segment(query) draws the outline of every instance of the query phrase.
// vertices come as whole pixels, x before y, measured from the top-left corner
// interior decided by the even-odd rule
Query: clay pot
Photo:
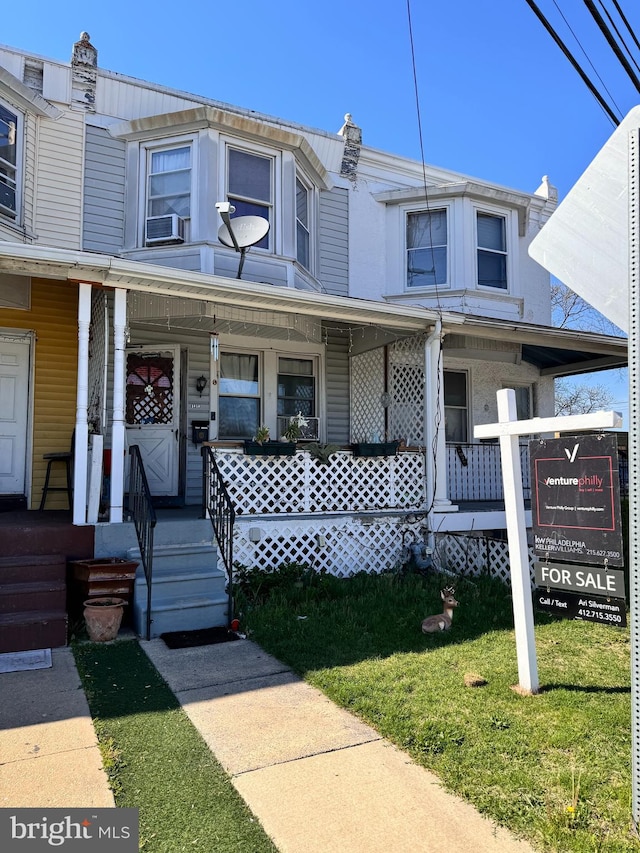
[[[116,638],[122,621],[125,600],[121,598],[109,597],[95,597],[84,601],[84,617],[89,639],[94,642],[106,642]]]

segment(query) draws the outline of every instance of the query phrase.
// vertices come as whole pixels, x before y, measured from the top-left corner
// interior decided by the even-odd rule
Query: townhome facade
[[[557,206],[557,192],[545,177],[534,194],[517,191],[366,147],[361,129],[348,113],[338,133],[319,130],[104,70],[87,33],[81,35],[67,64],[0,46],[0,332],[4,420],[0,437],[0,495],[5,502],[35,511],[67,507],[65,490],[43,495],[50,453],[73,449],[73,524],[96,526],[96,554],[125,548],[130,447],[138,447],[155,506],[200,508],[215,466],[236,511],[235,555],[241,561],[273,565],[288,559],[311,562],[345,576],[360,569],[380,570],[402,559],[407,540],[424,543],[437,532],[504,528],[501,499],[497,448],[473,440],[473,425],[497,420],[496,390],[514,387],[521,418],[553,414],[554,378],[627,363],[624,340],[551,328],[549,275],[527,255],[527,246]],[[245,445],[263,425],[277,441],[298,412],[307,423],[293,456],[247,454]],[[328,460],[319,460],[317,446],[333,445]]]

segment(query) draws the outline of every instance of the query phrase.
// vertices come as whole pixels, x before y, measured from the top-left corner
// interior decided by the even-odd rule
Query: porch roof
[[[383,302],[299,290],[291,288],[242,280],[120,259],[112,256],[40,246],[0,242],[0,272],[19,274],[89,283],[170,297],[230,305],[253,310],[259,309],[298,314],[317,318],[361,325],[371,324],[411,333],[428,330],[443,315],[452,326],[463,320],[452,314],[442,315],[435,311],[419,306],[393,306]]]
[[[466,315],[461,328],[458,323],[452,328],[443,319],[443,330],[460,335],[520,343],[522,360],[532,364],[538,368],[543,376],[560,377],[621,367],[628,365],[628,342],[626,338],[606,335],[592,332],[549,327],[532,324],[496,320]]]

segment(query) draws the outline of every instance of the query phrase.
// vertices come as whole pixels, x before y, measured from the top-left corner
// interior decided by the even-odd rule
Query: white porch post
[[[123,520],[125,431],[125,403],[124,394],[125,372],[125,353],[126,341],[125,337],[126,321],[126,304],[127,290],[116,287],[114,295],[114,360],[112,434],[110,507],[110,522],[119,524]]]
[[[456,509],[448,499],[448,493],[444,415],[443,367],[441,353],[442,324],[438,319],[432,332],[425,341],[425,377],[424,400],[424,438],[426,449],[427,483],[427,504],[434,512],[451,511]],[[437,420],[437,413],[440,413],[439,424]]]
[[[86,524],[87,490],[88,430],[88,377],[89,337],[91,317],[91,285],[87,283],[80,283],[78,297],[78,353],[74,461],[73,492],[73,524],[77,525]]]

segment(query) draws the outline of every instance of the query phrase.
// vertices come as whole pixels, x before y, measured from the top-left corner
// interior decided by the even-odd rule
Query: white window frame
[[[191,242],[195,226],[194,217],[198,209],[198,199],[197,195],[198,179],[197,172],[198,154],[197,139],[196,135],[190,135],[170,137],[145,141],[140,144],[139,196],[140,200],[138,242],[140,246],[145,246],[146,221],[148,214],[148,189],[152,154],[156,152],[167,151],[182,147],[189,147],[191,152],[190,213],[189,217],[184,217],[184,243]]]
[[[409,293],[434,294],[440,290],[450,289],[452,280],[452,247],[453,219],[451,202],[443,203],[439,201],[426,207],[424,204],[401,208],[403,233],[403,270],[404,292]],[[446,250],[446,274],[445,283],[439,284],[416,286],[410,286],[408,282],[408,259],[410,250],[408,246],[408,216],[423,213],[432,214],[443,210],[446,218],[447,237]]]
[[[278,422],[277,405],[278,396],[277,389],[278,364],[281,357],[313,360],[313,374],[315,382],[315,391],[316,415],[319,419],[319,441],[326,439],[326,401],[324,387],[324,347],[319,344],[307,344],[299,342],[286,342],[266,339],[263,347],[247,346],[247,338],[243,336],[219,334],[218,352],[231,352],[245,354],[255,354],[259,355],[260,411],[260,425],[268,425],[272,439],[279,438],[277,427]],[[210,374],[213,381],[212,410],[216,416],[210,423],[210,435],[212,439],[238,443],[239,439],[219,438],[219,363],[212,352],[210,364]]]
[[[511,294],[513,290],[514,274],[513,262],[514,248],[517,244],[517,230],[515,239],[513,231],[514,227],[517,229],[517,221],[514,216],[513,211],[485,206],[473,205],[474,278],[476,290],[486,293],[493,293],[498,295]],[[506,288],[488,285],[480,285],[479,280],[478,252],[482,250],[504,255],[505,259],[506,279]],[[504,223],[505,241],[505,251],[501,252],[480,247],[478,243],[478,215],[484,215],[502,219]]]
[[[225,153],[220,159],[221,173],[220,184],[224,189],[223,198],[233,203],[229,188],[229,177],[230,149],[242,152],[246,154],[271,160],[271,187],[272,197],[269,203],[257,198],[243,197],[244,201],[268,208],[270,228],[267,236],[268,248],[254,246],[252,252],[275,254],[279,253],[279,239],[282,205],[282,186],[281,169],[282,157],[281,152],[261,146],[247,144],[244,140],[231,137],[223,137],[221,141],[221,149]]]
[[[314,274],[315,268],[315,241],[314,237],[315,233],[315,188],[313,185],[300,170],[296,170],[294,205],[295,233],[295,248],[296,260],[299,265],[309,273]],[[305,189],[307,196],[307,217],[308,221],[306,225],[299,220],[298,215],[297,203],[298,183]],[[308,241],[308,264],[305,265],[300,259],[298,251],[298,227],[299,225],[306,230]]]
[[[470,431],[470,419],[472,400],[470,381],[470,371],[466,369],[450,368],[443,368],[443,404],[445,420],[444,428],[445,430],[445,439],[446,443],[460,443],[465,444],[469,443]],[[444,396],[445,392],[444,385],[446,374],[460,374],[465,375],[466,401],[465,406],[455,406],[447,405]],[[466,412],[465,419],[465,427],[466,437],[464,441],[460,442],[454,442],[450,439],[446,437],[446,409],[454,409],[458,411],[462,410]]]
[[[0,205],[0,221],[12,225],[20,225],[22,221],[22,204],[23,200],[22,185],[25,117],[23,113],[11,104],[3,100],[0,100],[0,106],[16,119],[16,158],[14,179],[15,183],[15,209],[12,213],[9,208]]]

